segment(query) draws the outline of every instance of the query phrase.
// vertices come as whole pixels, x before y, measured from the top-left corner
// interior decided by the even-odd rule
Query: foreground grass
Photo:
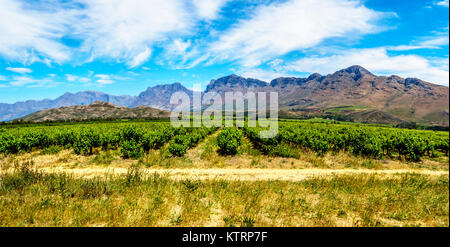
[[[422,175],[406,174],[391,178],[381,178],[374,175],[344,175],[327,178],[315,178],[297,182],[275,181],[257,181],[251,182],[215,180],[202,181],[190,180],[175,181],[159,175],[144,176],[137,167],[130,169],[126,175],[87,179],[74,178],[67,174],[44,174],[32,169],[28,164],[16,168],[14,172],[0,175],[0,226],[7,226],[444,226],[449,227],[449,176],[434,177]]]

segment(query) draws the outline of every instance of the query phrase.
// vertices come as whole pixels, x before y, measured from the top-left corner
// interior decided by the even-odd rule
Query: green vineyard
[[[287,144],[312,150],[318,154],[322,155],[330,151],[348,151],[356,155],[359,155],[376,158],[387,157],[391,158],[396,155],[400,158],[404,158],[408,160],[418,161],[423,156],[435,157],[441,153],[448,156],[449,144],[449,136],[448,132],[440,132],[400,129],[395,128],[358,125],[322,123],[294,122],[288,122],[280,125],[277,135],[273,138],[268,139],[260,138],[259,134],[261,129],[257,128],[245,128],[244,131],[247,137],[250,139],[254,146],[266,154],[270,154],[279,147]]]
[[[279,156],[290,156],[289,148],[310,149],[318,155],[322,155],[328,152],[346,151],[355,155],[376,158],[398,158],[415,161],[420,160],[423,156],[432,157],[443,155],[448,156],[449,144],[449,132],[401,129],[388,127],[339,123],[324,123],[301,121],[280,122],[278,132],[274,138],[260,138],[261,128],[223,128],[217,137],[218,152],[224,155],[232,155],[236,154],[244,136],[249,139],[253,146],[264,154]],[[85,155],[91,155],[94,149],[99,148],[104,150],[113,149],[119,149],[123,158],[137,159],[150,150],[159,148],[168,143],[168,150],[174,156],[183,156],[189,148],[194,147],[207,136],[213,133],[218,128],[173,128],[169,122],[134,122],[120,123],[112,122],[110,123],[99,123],[68,125],[22,127],[0,129],[0,153],[13,154],[40,149],[52,148],[57,149],[72,149],[76,154]]]

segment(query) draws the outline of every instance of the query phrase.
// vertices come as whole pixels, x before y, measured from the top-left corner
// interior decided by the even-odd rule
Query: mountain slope
[[[37,122],[44,121],[57,121],[78,120],[101,119],[131,119],[148,118],[157,119],[170,117],[170,112],[149,107],[144,106],[140,106],[136,108],[129,108],[121,106],[116,106],[110,103],[97,101],[92,104],[87,105],[69,106],[65,106],[58,108],[48,109],[33,113],[22,118],[20,120]]]

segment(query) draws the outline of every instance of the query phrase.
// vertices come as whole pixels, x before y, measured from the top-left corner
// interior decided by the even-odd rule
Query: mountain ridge
[[[326,109],[346,105],[360,106],[383,112],[403,120],[420,122],[437,125],[448,125],[449,93],[448,87],[437,85],[415,78],[402,78],[396,75],[386,76],[377,76],[361,66],[355,65],[327,75],[314,73],[306,77],[279,77],[268,82],[251,78],[245,78],[234,74],[211,80],[203,93],[212,92],[223,93],[229,91],[240,91],[244,93],[250,90],[266,92],[275,91],[279,93],[279,101],[280,109],[288,113],[301,109]],[[0,104],[0,121],[9,120],[23,116],[39,110],[64,106],[90,104],[96,101],[102,101],[128,107],[147,106],[164,110],[171,110],[175,106],[170,104],[170,96],[177,91],[185,92],[192,98],[193,91],[185,87],[179,82],[159,85],[148,88],[136,96],[125,95],[117,96],[94,91],[86,91],[75,93],[66,93],[53,100],[49,99],[38,101],[31,100],[12,104]]]

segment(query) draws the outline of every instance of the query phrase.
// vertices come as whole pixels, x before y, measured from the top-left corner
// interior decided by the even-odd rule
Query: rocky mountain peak
[[[362,75],[367,74],[372,74],[372,73],[363,67],[358,65],[355,65],[351,66],[343,70],[349,73],[362,74]]]
[[[276,87],[279,86],[283,88],[289,85],[298,86],[302,84],[308,80],[304,78],[288,77],[279,77],[281,78],[277,78],[271,81],[270,84],[272,87]]]
[[[335,74],[347,74],[352,77],[355,81],[359,80],[360,78],[366,75],[373,75],[371,72],[361,66],[357,65],[353,65],[345,69],[340,70],[334,73]]]
[[[166,110],[170,110],[172,107],[169,102],[172,95],[177,92],[184,92],[191,97],[192,95],[192,91],[188,89],[178,82],[174,82],[176,83],[159,85],[147,88],[147,90],[141,92],[131,106],[135,107],[140,106],[149,106],[160,109]]]
[[[167,84],[157,85],[152,87],[148,87],[144,92],[141,92],[141,93],[138,97],[144,96],[149,94],[158,93],[158,94],[165,93],[174,93],[180,91],[186,92],[190,92],[190,90],[185,87],[180,83],[178,82],[176,82],[171,84]]]
[[[206,92],[230,88],[236,88],[242,87],[240,88],[259,87],[263,87],[269,85],[265,82],[260,80],[250,78],[246,78],[233,74],[228,76],[222,77],[216,80],[212,79],[208,86],[207,86]]]
[[[308,81],[313,80],[319,81],[324,77],[318,73],[314,73],[310,75],[307,79]]]
[[[423,81],[419,79],[415,78],[407,78],[404,80],[405,86],[408,86],[413,85],[421,87],[425,87],[425,85]]]

